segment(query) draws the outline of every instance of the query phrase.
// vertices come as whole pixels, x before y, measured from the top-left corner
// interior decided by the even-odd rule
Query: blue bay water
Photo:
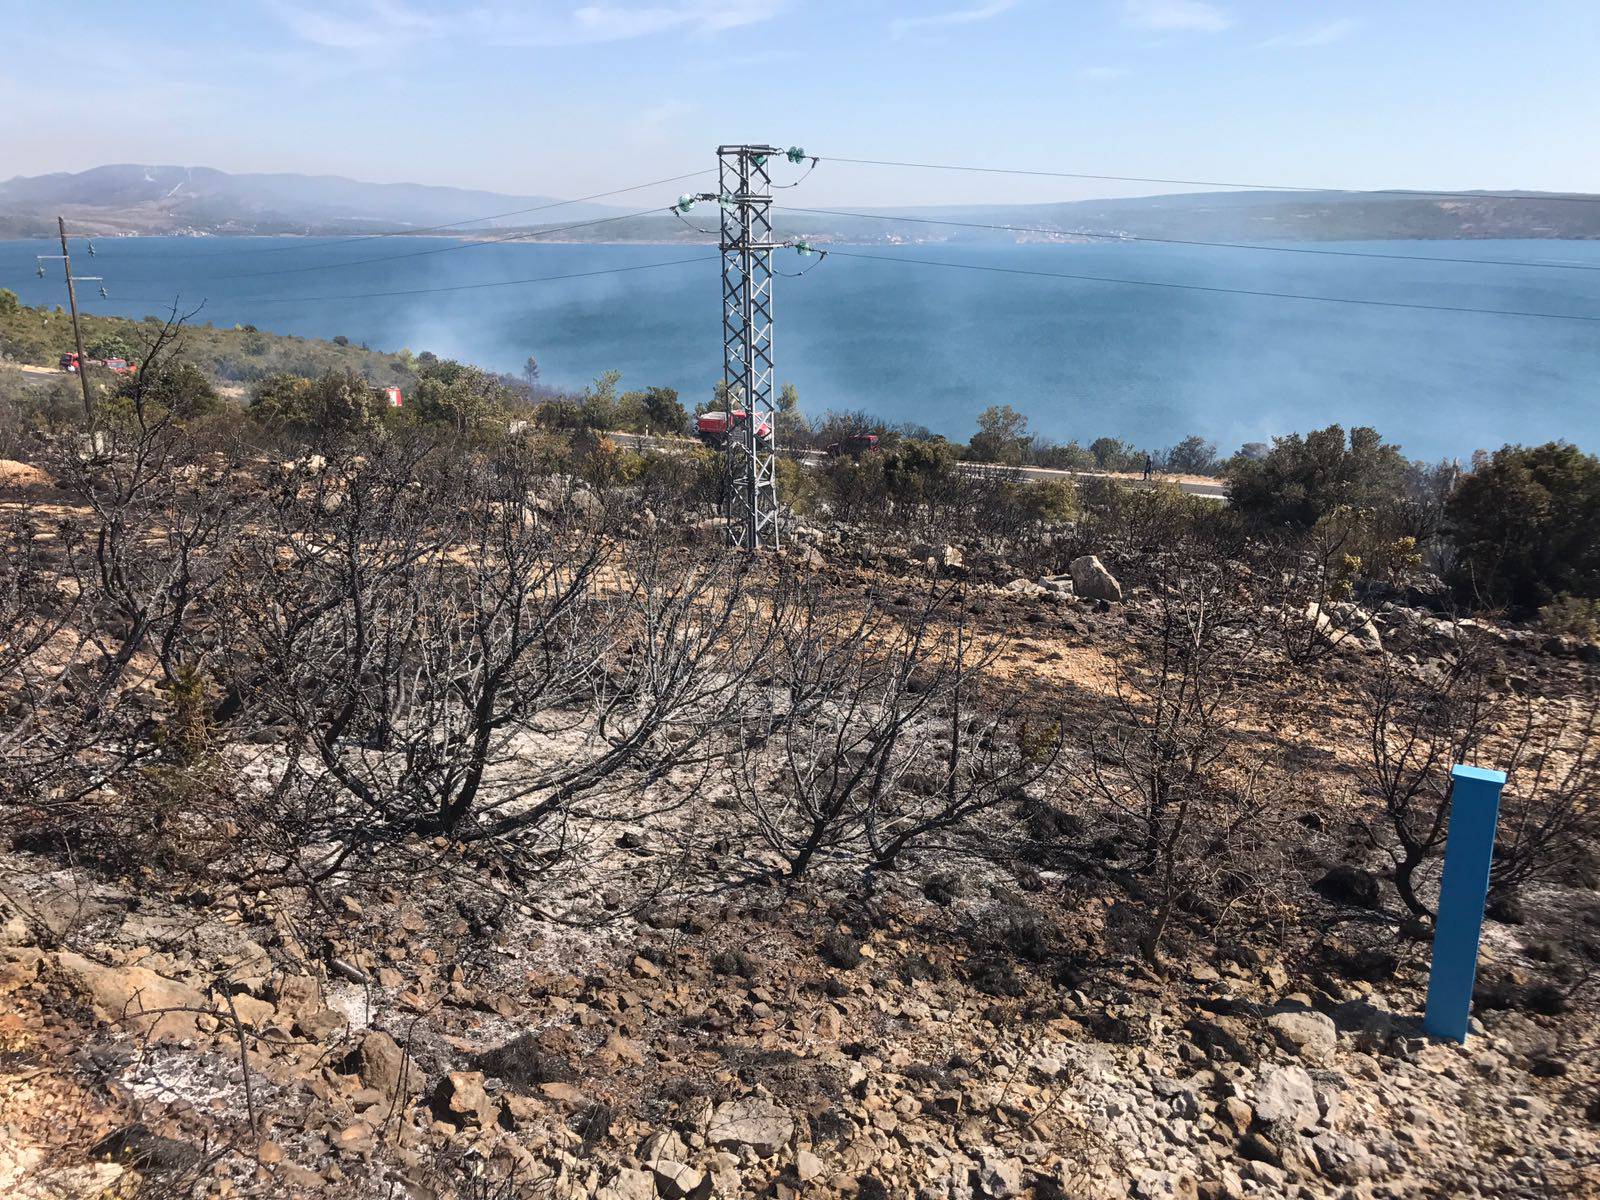
[[[1419,304],[1600,315],[1600,241],[1297,243],[1305,248],[1575,264],[1595,270],[1361,258],[1149,244],[839,247],[897,261],[830,256],[801,277],[776,279],[778,378],[798,385],[804,410],[863,409],[965,438],[983,407],[1006,402],[1028,414],[1033,431],[1060,440],[1116,435],[1146,446],[1166,446],[1193,432],[1215,440],[1221,448],[1332,423],[1373,425],[1416,458],[1465,457],[1475,449],[1561,438],[1600,450],[1600,323],[1364,306],[913,265],[906,259],[1227,288]],[[720,297],[715,250],[700,246],[501,244],[396,237],[330,244],[300,239],[104,238],[77,269],[106,277],[109,300],[84,287],[88,311],[134,317],[205,301],[197,320],[319,337],[341,335],[386,351],[408,346],[514,373],[534,354],[547,384],[576,387],[615,367],[625,387],[672,386],[690,401],[708,395],[720,370]],[[51,242],[0,241],[0,282],[31,304],[64,302],[58,263],[37,279],[33,255],[60,249]],[[784,271],[813,262],[781,254]],[[649,268],[577,278],[626,266]]]

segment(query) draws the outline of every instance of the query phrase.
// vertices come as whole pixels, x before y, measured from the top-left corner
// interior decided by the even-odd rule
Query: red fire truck
[[[696,437],[713,449],[725,449],[728,443],[730,432],[737,433],[746,428],[748,419],[747,412],[735,409],[731,414],[723,411],[714,411],[701,414],[696,419]],[[768,438],[771,432],[770,425],[764,421],[756,429],[759,438]]]

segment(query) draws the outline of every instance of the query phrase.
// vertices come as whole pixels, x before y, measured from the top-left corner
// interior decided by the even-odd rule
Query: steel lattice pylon
[[[747,550],[778,547],[780,539],[776,482],[776,409],[774,397],[772,250],[780,245],[772,240],[769,158],[784,151],[766,145],[735,145],[718,147],[721,213],[725,405],[727,437],[725,491],[730,542]],[[746,416],[738,425],[734,414],[742,409]]]

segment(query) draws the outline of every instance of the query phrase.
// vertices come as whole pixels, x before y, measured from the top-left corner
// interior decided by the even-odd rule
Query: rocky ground
[[[193,888],[153,868],[117,877],[15,845],[0,859],[0,1194],[11,1196],[536,1196],[638,1200],[720,1197],[1352,1197],[1600,1197],[1600,1075],[1590,980],[1600,959],[1600,878],[1578,866],[1487,925],[1478,1011],[1466,1046],[1430,1042],[1417,1029],[1426,981],[1427,944],[1395,936],[1386,889],[1358,844],[1362,819],[1348,762],[1360,744],[1342,681],[1373,653],[1426,665],[1440,622],[1422,610],[1330,614],[1352,637],[1321,678],[1294,684],[1302,728],[1314,732],[1303,781],[1325,810],[1307,830],[1304,894],[1251,898],[1283,919],[1236,941],[1193,933],[1163,971],[1139,960],[1119,894],[1036,868],[930,855],[866,882],[833,866],[799,889],[758,881],[726,842],[729,797],[712,789],[669,816],[590,828],[582,866],[537,907],[502,902],[487,865],[447,842],[414,847],[431,868],[413,879],[344,879],[306,894]],[[1020,576],[949,547],[911,547],[853,562],[819,531],[801,553],[843,587],[889,602],[921,563],[972,575],[982,622],[1012,638],[999,669],[1016,686],[1071,685],[1075,704],[1092,706],[1142,617],[1141,592],[1090,561],[1055,576]],[[1584,650],[1500,628],[1512,688],[1559,687]]]

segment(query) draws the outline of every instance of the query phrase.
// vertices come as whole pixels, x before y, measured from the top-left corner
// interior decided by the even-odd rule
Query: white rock
[[[1284,1048],[1317,1065],[1323,1065],[1331,1061],[1336,1050],[1337,1032],[1334,1022],[1327,1015],[1311,1011],[1289,1011],[1272,1014],[1266,1021],[1275,1037]]]
[[[717,1146],[749,1146],[763,1156],[776,1152],[791,1140],[795,1127],[794,1119],[786,1110],[768,1101],[757,1098],[744,1098],[719,1104],[711,1114],[707,1129],[708,1141]]]
[[[1087,599],[1121,602],[1123,596],[1122,586],[1095,555],[1085,555],[1073,561],[1070,565],[1073,588],[1078,596]]]
[[[1257,1117],[1269,1123],[1283,1121],[1298,1131],[1314,1128],[1321,1115],[1311,1079],[1303,1068],[1297,1065],[1269,1068],[1262,1076],[1257,1088],[1254,1105]]]

